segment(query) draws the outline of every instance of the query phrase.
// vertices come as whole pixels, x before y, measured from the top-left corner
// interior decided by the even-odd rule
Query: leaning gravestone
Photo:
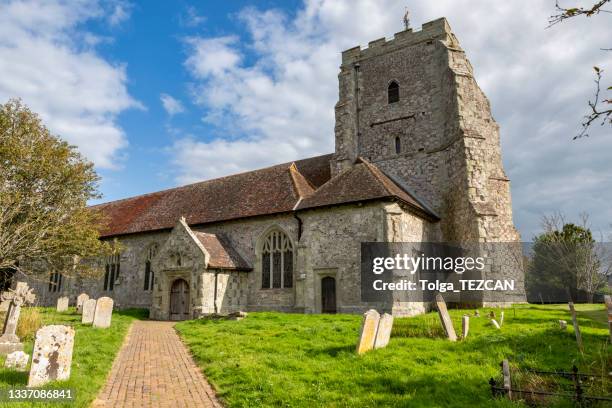
[[[57,325],[51,325],[43,327],[37,331],[32,357],[32,362],[29,375],[28,387],[35,387],[43,385],[50,381],[57,380],[68,380],[70,376],[75,331],[71,326]]]
[[[469,320],[470,316],[466,314],[467,315],[463,315],[462,320],[462,339],[466,339],[468,335],[469,331]]]
[[[111,323],[112,314],[113,308],[113,299],[108,297],[102,297],[97,300],[95,310],[93,323],[93,327],[106,328],[110,327]]]
[[[9,301],[9,309],[4,324],[2,336],[0,338],[0,354],[5,355],[14,351],[18,351],[23,350],[23,345],[17,335],[15,334],[20,313],[21,305],[28,303],[33,303],[35,299],[32,289],[28,287],[27,283],[23,282],[17,282],[16,288],[3,293],[0,297],[2,301]]]
[[[357,353],[362,354],[372,349],[375,341],[380,317],[379,313],[375,310],[371,309],[364,313],[361,328],[359,342],[357,346]]]
[[[383,348],[388,345],[393,325],[393,321],[394,319],[392,315],[387,313],[385,313],[380,317],[374,344],[374,349]]]
[[[77,297],[76,310],[78,314],[82,314],[83,308],[83,303],[90,298],[89,297],[86,293],[82,293]]]
[[[89,324],[93,323],[96,306],[96,299],[88,299],[83,303],[82,312],[82,323],[85,324]]]
[[[22,351],[16,351],[7,355],[5,362],[5,368],[13,368],[19,371],[25,371],[29,360],[29,355]]]
[[[456,341],[457,337],[449,314],[447,309],[446,304],[442,296],[438,293],[436,296],[436,305],[438,310],[439,316],[443,326],[445,332],[447,336],[450,341]]]
[[[69,297],[65,296],[64,296],[57,298],[57,311],[59,312],[63,312],[68,310],[69,302]]]

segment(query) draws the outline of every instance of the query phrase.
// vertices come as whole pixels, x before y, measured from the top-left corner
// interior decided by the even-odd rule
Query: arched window
[[[401,140],[399,136],[398,136],[396,137],[395,138],[395,153],[397,154],[401,153]]]
[[[395,81],[392,81],[388,86],[388,102],[389,104],[397,102],[400,100],[399,88],[399,84]]]
[[[105,268],[104,291],[113,291],[115,283],[119,276],[120,268],[120,253],[116,253],[107,258]]]
[[[292,244],[288,237],[281,231],[276,230],[269,233],[264,240],[262,248],[262,269],[262,288],[291,288],[293,277],[293,249]]]
[[[49,286],[49,292],[58,292],[61,290],[62,282],[62,276],[60,273],[56,272],[52,272],[50,275]]]
[[[158,245],[154,244],[149,247],[147,251],[147,255],[145,263],[144,289],[145,291],[149,291],[153,290],[154,282],[154,273],[151,267],[151,262],[152,258],[156,255],[157,250],[157,246]]]

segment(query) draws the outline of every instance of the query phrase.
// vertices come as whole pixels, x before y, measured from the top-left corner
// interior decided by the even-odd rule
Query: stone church
[[[471,65],[444,17],[422,25],[421,30],[406,29],[388,40],[383,38],[370,42],[367,48],[356,47],[343,51],[339,75],[339,98],[335,108],[335,152],[95,206],[110,220],[100,239],[121,241],[121,253],[107,260],[104,277],[99,280],[67,279],[54,274],[48,283],[33,283],[42,302],[53,305],[59,295],[71,295],[71,303],[83,291],[94,297],[111,296],[118,307],[148,307],[152,318],[181,320],[212,313],[271,310],[304,313],[360,313],[372,307],[401,316],[428,311],[429,303],[393,299],[378,305],[360,300],[360,243],[367,242],[517,242],[521,239],[513,224],[509,180],[503,170],[498,126],[492,117],[488,99],[477,85]],[[522,271],[490,265],[487,276],[500,275],[516,277],[522,286]],[[509,301],[524,300],[523,290],[518,290]]]

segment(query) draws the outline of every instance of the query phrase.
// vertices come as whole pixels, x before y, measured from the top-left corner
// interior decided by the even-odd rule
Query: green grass
[[[117,353],[132,321],[147,318],[147,310],[133,309],[113,312],[112,323],[111,327],[107,329],[94,328],[90,325],[81,325],[81,315],[76,314],[74,308],[70,308],[67,312],[57,313],[54,308],[39,308],[42,315],[44,325],[55,324],[61,324],[73,326],[75,330],[75,339],[70,380],[63,382],[52,382],[42,388],[71,388],[75,390],[76,399],[74,403],[59,404],[55,403],[29,403],[0,403],[0,407],[25,407],[29,406],[44,407],[87,407],[92,402],[103,385]],[[0,388],[23,388],[27,385],[28,372],[19,372],[3,368],[5,357],[0,357]],[[34,341],[26,341],[24,351],[31,355]]]
[[[491,377],[500,378],[500,361],[505,358],[510,359],[513,369],[568,370],[575,364],[584,372],[607,373],[612,365],[603,305],[577,305],[585,349],[584,355],[578,352],[566,305],[520,305],[506,311],[501,331],[490,325],[486,316],[490,309],[480,309],[481,318],[470,318],[470,332],[467,340],[451,343],[444,339],[436,313],[395,320],[391,341],[388,347],[357,356],[355,350],[361,317],[352,315],[305,315],[270,313],[250,313],[246,319],[239,321],[217,320],[201,320],[181,322],[176,327],[220,397],[230,407],[311,407],[315,406],[338,407],[517,407],[525,404],[492,398],[488,383]],[[473,311],[450,310],[455,327],[460,332],[462,314]],[[595,390],[599,395],[610,391],[608,381]],[[518,371],[518,378],[525,384],[534,384],[538,378],[527,379]],[[558,328],[558,319],[568,320],[569,326],[565,332]],[[572,406],[561,401],[547,400],[547,406]]]

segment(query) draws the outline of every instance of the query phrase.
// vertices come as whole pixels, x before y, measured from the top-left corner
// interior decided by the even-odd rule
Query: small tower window
[[[396,81],[392,81],[388,86],[388,102],[389,104],[393,103],[398,102],[400,98],[399,91],[399,85]]]
[[[401,141],[399,136],[395,137],[395,152],[396,154],[400,154],[401,152]]]

